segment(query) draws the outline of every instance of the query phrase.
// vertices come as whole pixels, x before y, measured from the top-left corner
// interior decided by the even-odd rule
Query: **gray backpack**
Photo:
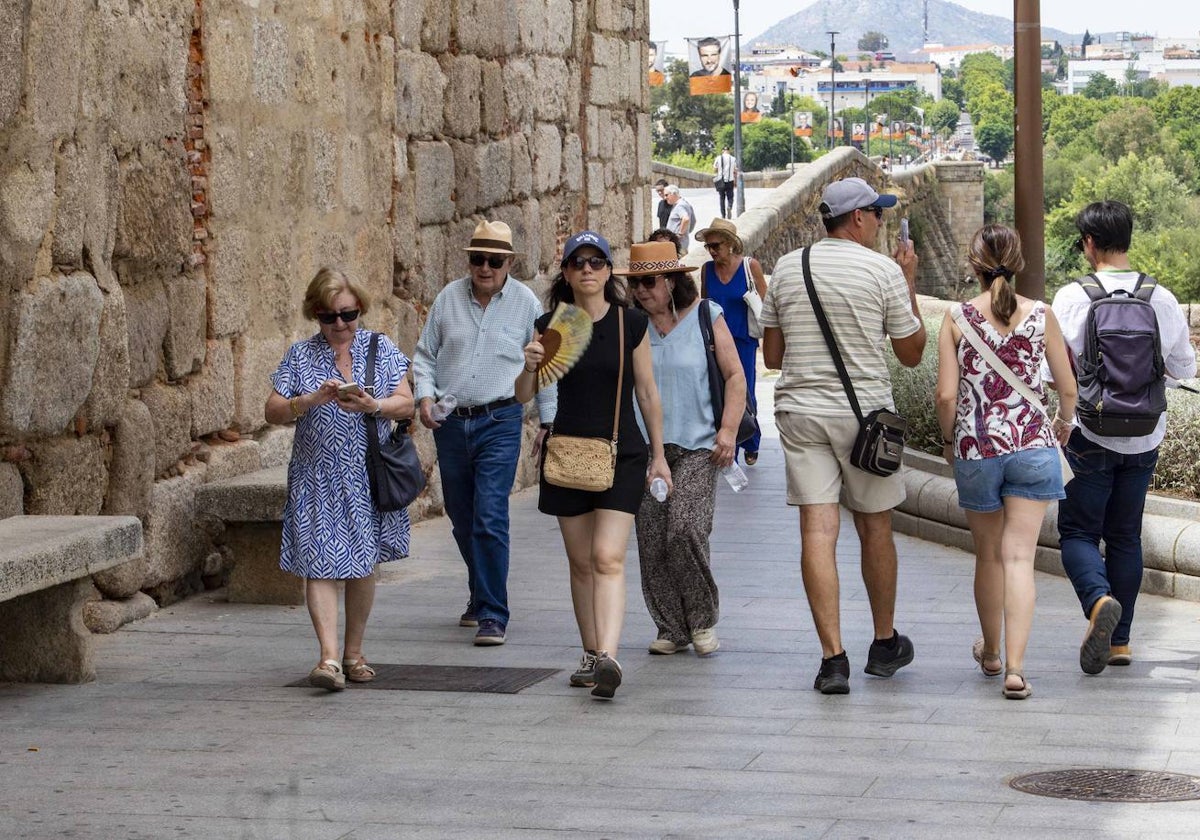
[[[1091,301],[1087,317],[1083,352],[1077,359],[1079,394],[1077,414],[1084,427],[1097,434],[1109,437],[1135,437],[1152,434],[1166,408],[1166,381],[1157,316],[1150,302],[1157,281],[1141,273],[1132,292],[1106,290],[1096,275],[1076,279]]]

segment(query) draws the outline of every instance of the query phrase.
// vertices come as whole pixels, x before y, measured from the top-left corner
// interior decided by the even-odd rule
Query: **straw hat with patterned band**
[[[729,239],[736,245],[738,251],[744,251],[744,244],[737,233],[737,229],[734,223],[726,219],[717,217],[713,219],[709,226],[696,232],[695,239],[701,242],[705,241],[707,236],[715,234]]]
[[[519,252],[514,251],[512,245],[512,234],[509,225],[501,221],[490,222],[485,220],[478,223],[475,229],[469,244],[464,250],[474,252],[510,255],[515,255]]]
[[[627,269],[614,269],[612,274],[626,277],[637,276],[653,276],[678,272],[689,272],[696,271],[698,267],[684,265],[679,262],[675,245],[668,242],[646,242],[633,244],[630,249],[630,263]]]

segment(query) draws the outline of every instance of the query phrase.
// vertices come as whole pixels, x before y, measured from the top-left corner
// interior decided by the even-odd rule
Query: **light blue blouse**
[[[687,450],[710,449],[714,446],[716,433],[714,414],[708,379],[707,360],[696,306],[665,336],[660,336],[652,325],[649,331],[654,375],[663,407],[664,444],[671,443]],[[713,325],[724,315],[720,306],[708,301]],[[645,437],[647,432],[639,409],[636,419]]]

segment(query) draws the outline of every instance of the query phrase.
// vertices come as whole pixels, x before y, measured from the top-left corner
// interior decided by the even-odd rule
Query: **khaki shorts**
[[[876,513],[894,508],[906,498],[906,492],[900,472],[884,477],[870,474],[851,465],[849,459],[859,427],[855,417],[832,417],[805,415],[788,412],[777,412],[775,419],[785,457],[787,484],[787,501],[789,505],[804,505],[840,503],[853,512]]]

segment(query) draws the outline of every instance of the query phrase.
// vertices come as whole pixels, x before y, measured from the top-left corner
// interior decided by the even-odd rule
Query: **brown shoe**
[[[368,683],[375,679],[376,675],[376,671],[369,665],[364,657],[360,656],[358,659],[347,658],[343,658],[342,666],[346,679],[351,682],[360,683]]]
[[[1130,645],[1111,645],[1109,653],[1108,664],[1115,666],[1129,666],[1132,662],[1132,653]]]
[[[1102,673],[1109,661],[1111,636],[1122,614],[1120,603],[1110,596],[1106,595],[1098,599],[1091,610],[1088,629],[1080,648],[1080,666],[1084,673],[1092,675]]]
[[[341,691],[345,689],[345,677],[341,667],[335,659],[325,659],[309,673],[308,681],[311,686],[325,689],[329,691]]]

